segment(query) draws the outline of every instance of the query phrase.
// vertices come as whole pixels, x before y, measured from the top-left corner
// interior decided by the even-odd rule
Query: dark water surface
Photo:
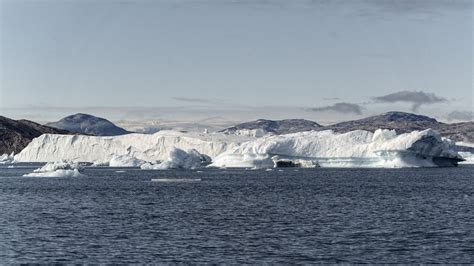
[[[474,262],[474,167],[463,166],[456,168],[421,169],[286,169],[282,171],[221,170],[183,171],[142,171],[128,168],[123,172],[108,168],[89,168],[84,171],[89,177],[75,178],[33,178],[20,176],[35,168],[0,168],[0,263],[51,262],[84,263],[183,262],[187,263],[214,262],[220,263],[307,262],[335,263],[340,262],[426,262]],[[176,178],[203,179],[195,182],[151,182],[151,178],[172,179]]]

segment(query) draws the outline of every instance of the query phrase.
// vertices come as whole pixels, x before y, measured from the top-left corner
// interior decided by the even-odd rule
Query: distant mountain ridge
[[[87,114],[82,113],[78,113],[73,115],[67,116],[56,122],[47,123],[46,125],[50,127],[61,129],[76,133],[92,135],[99,136],[113,136],[122,135],[130,133],[126,130],[117,126],[108,120],[106,119]]]
[[[223,130],[219,131],[226,134],[234,134],[240,130],[256,130],[260,129],[268,133],[277,134],[286,134],[307,131],[315,130],[320,128],[322,126],[315,122],[303,119],[295,119],[275,120],[259,119],[257,120],[243,123],[227,128]]]
[[[18,153],[31,142],[31,140],[41,135],[46,133],[57,134],[70,134],[69,131],[53,128],[46,126],[27,120],[15,120],[0,116],[0,155],[3,154]]]
[[[393,129],[397,131],[397,133],[404,133],[416,130],[424,130],[430,128],[439,132],[442,136],[455,141],[459,141],[474,142],[474,122],[467,122],[451,124],[442,123],[433,118],[426,116],[402,112],[388,112],[383,114],[369,117],[357,120],[343,122],[327,126],[321,129],[324,130],[329,129],[343,133],[355,130],[366,130],[372,132],[379,128],[388,129]]]
[[[315,122],[307,120],[299,119],[280,120],[278,121],[261,119],[254,121],[242,123],[220,131],[229,134],[233,134],[238,130],[246,129],[251,130],[261,129],[274,134],[286,134],[298,132],[314,130],[318,131],[327,130],[332,130],[336,132],[343,133],[355,130],[364,130],[373,132],[379,128],[396,130],[399,133],[404,133],[416,130],[424,130],[430,128],[438,131],[444,137],[457,141],[462,141],[474,143],[474,122],[467,122],[451,124],[442,123],[433,118],[426,116],[403,112],[397,112],[393,111],[384,113],[380,115],[373,116],[357,120],[342,122],[327,126],[322,126]]]

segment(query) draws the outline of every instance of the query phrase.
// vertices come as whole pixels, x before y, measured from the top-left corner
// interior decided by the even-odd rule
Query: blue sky
[[[217,112],[232,119],[251,119],[264,115],[268,118],[304,117],[320,121],[346,120],[390,110],[412,111],[412,103],[402,100],[381,102],[373,99],[402,91],[427,93],[444,100],[420,105],[416,112],[443,118],[452,111],[473,112],[473,74],[472,1],[381,0],[339,1],[243,1],[138,1],[44,1],[0,0],[1,22],[0,112],[13,117],[45,120],[54,119],[78,110],[121,119],[186,118],[215,116]],[[361,112],[342,112],[333,106],[338,103],[354,104],[362,107]],[[132,110],[155,110],[149,114],[133,117],[127,110]]]

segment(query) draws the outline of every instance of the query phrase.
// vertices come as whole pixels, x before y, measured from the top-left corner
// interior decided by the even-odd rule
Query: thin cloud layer
[[[328,106],[312,108],[308,109],[311,111],[318,112],[325,112],[330,111],[347,114],[351,113],[354,114],[361,115],[362,113],[362,109],[363,109],[360,105],[351,103],[341,102],[340,103],[336,103],[332,105]]]
[[[193,103],[199,103],[210,104],[214,104],[215,102],[215,101],[208,99],[200,98],[182,97],[172,97],[172,99],[179,101]]]
[[[412,111],[416,112],[423,105],[439,103],[448,101],[447,99],[436,95],[433,93],[428,93],[421,91],[401,91],[393,93],[386,95],[372,98],[377,102],[384,103],[392,103],[403,102],[412,104]]]

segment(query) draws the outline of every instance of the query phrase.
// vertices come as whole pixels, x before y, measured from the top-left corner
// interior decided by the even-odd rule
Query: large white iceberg
[[[193,159],[206,154],[213,160],[211,166],[222,167],[266,168],[275,166],[274,158],[296,162],[301,165],[319,165],[323,167],[381,167],[452,166],[462,159],[454,149],[454,143],[441,137],[437,132],[431,130],[417,131],[398,135],[392,130],[378,130],[373,133],[366,131],[358,130],[342,134],[329,131],[313,131],[282,135],[265,136],[260,138],[220,134],[207,134],[185,133],[170,131],[161,131],[152,135],[134,134],[112,137],[57,135],[45,134],[35,139],[14,158],[19,161],[30,162],[44,162],[64,159],[79,162],[110,162],[112,166],[117,158],[135,160],[145,168],[189,168],[184,154],[194,149],[196,153]],[[141,162],[152,162],[147,164]]]
[[[439,134],[431,130],[419,131],[398,135],[392,130],[378,130],[373,133],[366,131],[358,130],[342,134],[337,134],[329,130],[319,132],[315,131],[265,137],[244,143],[238,147],[227,151],[214,158],[212,166],[219,167],[271,167],[273,162],[269,159],[275,155],[292,160],[309,159],[317,161],[320,166],[327,167],[384,167],[447,166],[454,165],[462,158],[453,150],[454,144],[448,140],[442,139]]]
[[[208,155],[212,158],[229,149],[236,147],[243,141],[247,141],[252,138],[241,136],[231,136],[223,134],[207,134],[185,133],[170,131],[161,131],[154,134],[131,134],[119,136],[107,137],[88,136],[78,135],[66,135],[46,134],[34,139],[28,146],[15,156],[15,159],[22,162],[49,162],[61,160],[66,160],[78,162],[109,162],[118,156],[127,156],[148,162],[163,161],[167,159],[170,152],[175,148],[186,150],[196,149],[199,153]]]
[[[211,163],[211,159],[209,156],[201,154],[197,151],[193,149],[186,151],[181,149],[175,148],[169,152],[167,159],[161,162],[155,164],[151,163],[146,163],[141,165],[141,169],[150,170],[178,169],[193,169],[205,166]]]
[[[85,175],[79,171],[81,167],[78,164],[65,161],[58,161],[56,162],[51,162],[46,164],[42,167],[35,170],[31,173],[23,175],[29,177],[80,177]]]

